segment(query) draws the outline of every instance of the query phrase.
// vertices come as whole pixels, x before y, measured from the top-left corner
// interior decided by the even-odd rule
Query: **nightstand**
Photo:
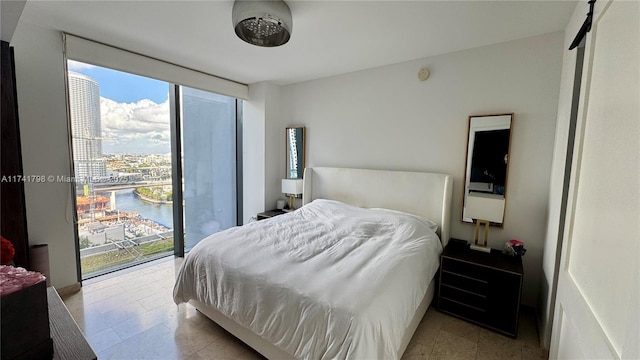
[[[286,213],[285,211],[277,209],[273,209],[275,210],[271,210],[260,213],[257,214],[256,218],[257,220],[261,220],[265,219],[284,214]]]
[[[465,246],[456,245],[451,243],[445,249],[441,257],[438,298],[437,305],[439,310],[513,337],[517,336],[521,295],[523,280],[523,268],[521,258],[508,256],[497,250],[493,249],[488,253],[472,250]]]

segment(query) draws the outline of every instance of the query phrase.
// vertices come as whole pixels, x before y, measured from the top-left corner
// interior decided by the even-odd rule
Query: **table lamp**
[[[303,183],[302,179],[282,179],[282,193],[286,194],[289,198],[289,208],[291,211],[295,210],[295,198],[303,192]]]

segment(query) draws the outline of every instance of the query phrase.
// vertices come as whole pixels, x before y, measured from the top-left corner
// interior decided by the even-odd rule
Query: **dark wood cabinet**
[[[273,210],[271,210],[260,213],[257,214],[256,218],[257,220],[261,220],[265,219],[284,214],[287,213],[283,210],[275,209]]]
[[[24,191],[24,175],[22,163],[16,87],[15,68],[13,49],[7,42],[2,41],[0,53],[1,63],[0,69],[1,77],[0,85],[1,89],[1,148],[0,173],[2,180],[0,184],[0,195],[1,210],[0,231],[2,236],[11,241],[15,249],[14,263],[18,266],[29,268],[29,252]]]
[[[53,360],[61,359],[64,360],[96,360],[97,356],[89,344],[65,305],[56,291],[54,287],[48,287],[47,292],[50,332],[53,341],[54,349]]]
[[[517,336],[521,295],[523,279],[523,270],[521,258],[505,255],[495,249],[488,253],[472,250],[465,246],[451,244],[445,248],[441,258],[438,299],[437,307],[440,311],[453,315],[513,337]]]

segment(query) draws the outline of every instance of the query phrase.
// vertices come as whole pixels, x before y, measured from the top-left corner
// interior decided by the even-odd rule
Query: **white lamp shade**
[[[282,179],[282,193],[296,195],[302,194],[303,190],[303,181],[300,179]]]
[[[495,195],[478,193],[469,193],[466,199],[464,213],[465,217],[475,219],[486,220],[497,223],[502,223],[504,214],[505,201],[504,197],[495,197]]]

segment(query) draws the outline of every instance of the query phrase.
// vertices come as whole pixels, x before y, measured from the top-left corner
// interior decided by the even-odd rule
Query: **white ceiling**
[[[231,24],[232,1],[40,1],[28,0],[20,20],[56,29],[247,84],[268,81],[278,84],[288,84],[487,45],[556,31],[563,30],[576,6],[576,1],[361,1],[287,1],[292,12],[293,28],[290,42],[278,48],[260,48],[245,43],[236,37]]]

